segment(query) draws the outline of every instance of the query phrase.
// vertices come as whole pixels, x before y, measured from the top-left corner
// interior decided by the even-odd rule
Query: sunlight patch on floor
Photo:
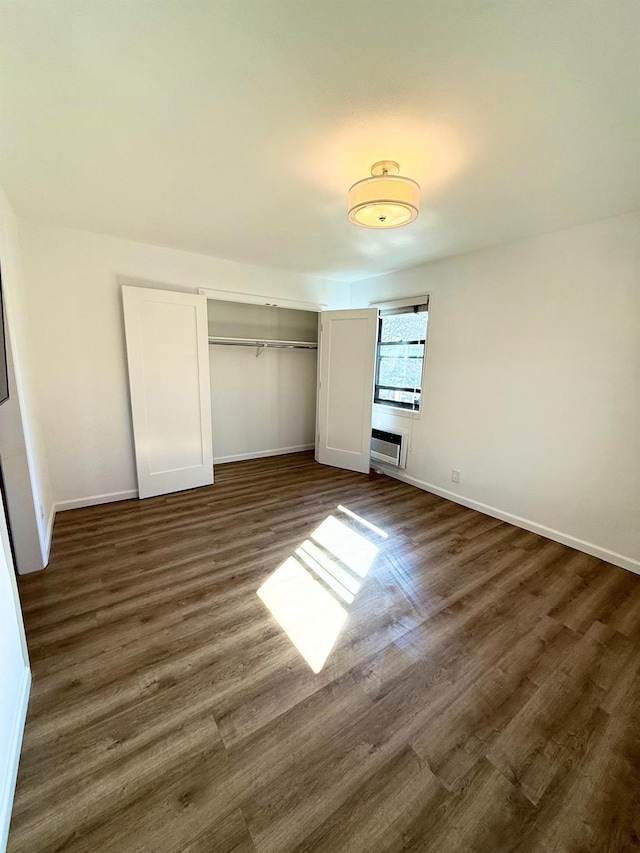
[[[387,533],[340,504],[337,509],[366,529],[367,536],[332,515],[328,516],[295,551],[295,555],[285,560],[259,589],[257,594],[286,633],[315,674],[321,671],[348,618],[348,612],[341,602],[348,605],[353,603],[379,551],[379,547],[366,537],[372,534],[387,539]]]
[[[342,505],[338,505],[337,509],[347,515],[354,520],[358,522],[379,536],[385,539],[388,539],[388,534],[380,528],[375,525],[346,507]]]
[[[378,551],[378,547],[363,536],[333,516],[328,516],[311,535],[311,538],[337,557],[344,564],[362,578],[366,576]]]
[[[329,572],[345,587],[354,595],[358,592],[362,584],[362,580],[358,579],[350,572],[343,567],[338,560],[330,556],[322,549],[309,540],[306,540],[301,547],[304,550]]]
[[[293,557],[289,557],[258,590],[258,595],[282,627],[315,674],[320,672],[347,619],[347,612],[325,588]]]
[[[334,561],[329,560],[324,553],[307,539],[296,551],[297,557],[320,578],[329,586],[348,604],[352,603],[360,584]],[[352,586],[353,592],[348,588]]]

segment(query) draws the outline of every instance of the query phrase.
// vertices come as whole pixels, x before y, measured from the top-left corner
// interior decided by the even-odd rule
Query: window
[[[374,402],[376,403],[419,412],[421,403],[423,367],[428,321],[428,304],[423,304],[381,311],[379,316]]]

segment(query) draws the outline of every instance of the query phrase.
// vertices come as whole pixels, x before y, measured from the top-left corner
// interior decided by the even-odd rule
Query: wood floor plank
[[[179,852],[181,853],[255,853],[255,847],[249,833],[241,810],[237,809],[221,819],[215,820],[191,842]]]
[[[9,853],[134,853],[368,853],[508,853],[620,853],[640,849],[640,578],[589,556],[384,476],[362,475],[318,465],[304,453],[217,466],[214,486],[142,501],[132,500],[60,513],[56,519],[49,569],[19,580],[34,678],[8,846]],[[342,607],[347,619],[331,640],[325,664],[315,673],[295,643],[320,641],[326,628],[319,608],[298,625],[293,587],[280,588],[294,642],[256,593],[290,557],[329,611]]]
[[[433,810],[446,799],[447,793],[427,764],[422,764],[411,748],[407,748],[377,770],[361,787],[295,848],[300,853],[331,853],[338,850],[348,853],[374,853],[402,843],[402,826],[408,823],[418,804],[421,811],[427,806]]]

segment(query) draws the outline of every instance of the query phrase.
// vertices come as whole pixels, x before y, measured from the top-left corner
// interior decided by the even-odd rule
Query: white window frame
[[[425,343],[421,379],[421,395],[420,406],[418,410],[411,410],[389,404],[374,401],[373,410],[375,414],[390,416],[396,416],[413,419],[420,419],[425,409],[424,391],[425,385],[425,373],[428,345],[430,335],[427,331],[427,339]],[[431,294],[427,293],[423,295],[383,301],[373,301],[369,303],[369,307],[376,307],[381,311],[418,305],[428,304],[429,322],[431,322],[432,302]],[[377,366],[373,376],[377,375]],[[377,359],[377,347],[376,349],[376,361]]]

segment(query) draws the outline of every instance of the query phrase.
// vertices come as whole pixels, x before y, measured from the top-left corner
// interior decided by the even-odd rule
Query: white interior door
[[[5,851],[10,821],[23,732],[27,709],[31,679],[24,631],[4,510],[0,496],[0,694],[2,698],[0,702],[0,850]]]
[[[324,464],[365,473],[369,472],[374,377],[378,308],[360,309],[322,312],[320,319],[321,326],[320,341],[318,408],[318,461]]]
[[[213,480],[213,465],[206,296],[127,286],[123,286],[123,301],[139,497],[144,498],[211,484]]]

